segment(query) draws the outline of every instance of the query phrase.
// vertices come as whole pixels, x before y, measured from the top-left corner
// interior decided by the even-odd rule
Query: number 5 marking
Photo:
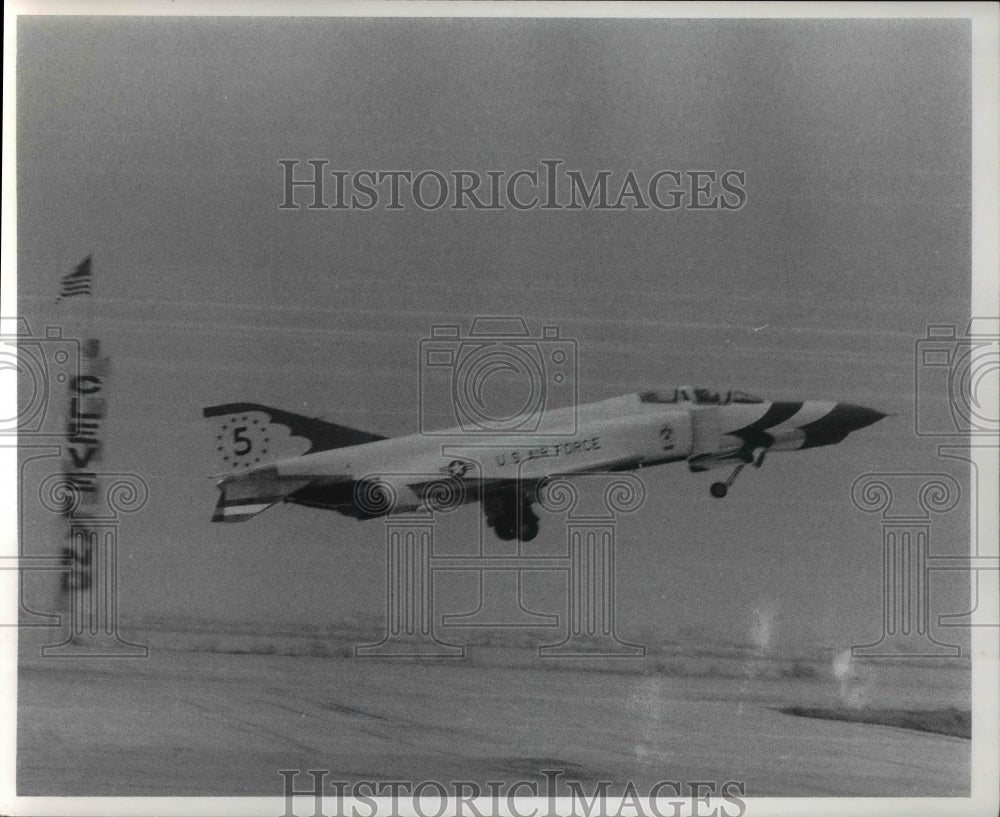
[[[233,453],[237,456],[243,457],[252,450],[252,442],[245,434],[248,427],[237,427],[233,429],[233,440],[234,446]],[[242,448],[236,446],[242,444]]]

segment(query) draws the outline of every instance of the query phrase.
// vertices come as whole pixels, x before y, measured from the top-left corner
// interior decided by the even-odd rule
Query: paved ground
[[[970,744],[967,740],[886,727],[798,718],[776,712],[774,706],[829,703],[829,682],[812,679],[781,680],[674,677],[558,669],[504,669],[461,662],[431,665],[388,661],[156,651],[146,660],[85,660],[22,659],[19,680],[18,790],[21,795],[281,795],[279,769],[330,769],[331,779],[512,780],[536,777],[543,768],[566,769],[566,777],[582,781],[611,780],[648,787],[658,780],[744,780],[748,795],[958,795],[968,792]]]

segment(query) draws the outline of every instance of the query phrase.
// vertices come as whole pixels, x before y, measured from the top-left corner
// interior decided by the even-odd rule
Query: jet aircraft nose
[[[805,440],[801,447],[806,448],[840,443],[852,432],[870,425],[887,416],[885,413],[866,407],[845,403],[837,403],[827,413],[815,420],[800,427],[805,436]]]
[[[838,403],[831,413],[830,418],[835,424],[839,425],[847,432],[855,431],[873,424],[888,415],[877,410],[858,405],[843,403]]]

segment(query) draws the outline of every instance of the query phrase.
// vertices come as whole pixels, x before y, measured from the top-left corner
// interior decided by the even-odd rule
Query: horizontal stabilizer
[[[220,495],[212,520],[214,522],[242,522],[260,513],[311,482],[311,478],[278,478],[272,468],[247,475],[225,479],[218,484]]]

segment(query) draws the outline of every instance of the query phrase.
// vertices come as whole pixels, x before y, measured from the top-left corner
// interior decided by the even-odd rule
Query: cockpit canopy
[[[757,404],[766,402],[762,399],[739,390],[719,391],[703,388],[680,387],[672,389],[661,389],[644,391],[639,393],[640,403],[665,404],[688,402],[692,402],[699,405],[726,405],[734,403],[748,403]]]

